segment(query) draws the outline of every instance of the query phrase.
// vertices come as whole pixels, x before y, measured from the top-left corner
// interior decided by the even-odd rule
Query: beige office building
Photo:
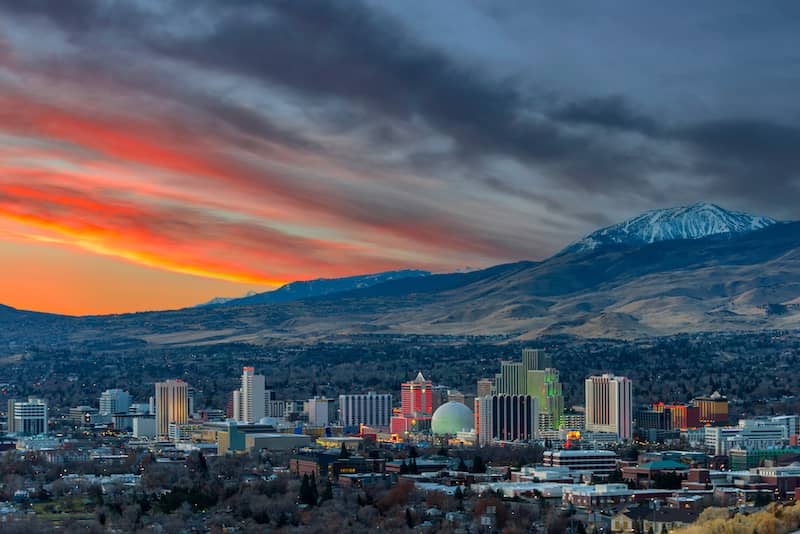
[[[632,386],[629,378],[607,374],[603,375],[590,377],[585,380],[585,421],[586,430],[590,432],[615,433],[620,439],[626,440],[632,438]]]
[[[169,435],[169,426],[171,423],[178,424],[183,424],[188,422],[188,387],[187,383],[181,380],[168,380],[164,382],[156,382],[155,387],[156,434],[159,437],[165,437]]]

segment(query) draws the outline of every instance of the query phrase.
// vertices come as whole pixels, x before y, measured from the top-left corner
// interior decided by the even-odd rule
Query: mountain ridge
[[[97,343],[97,331],[120,346],[142,343],[149,345],[190,345],[229,342],[264,343],[274,339],[300,343],[368,334],[417,335],[496,335],[527,340],[542,335],[632,338],[690,332],[724,332],[745,330],[800,329],[800,222],[782,222],[739,233],[717,233],[699,238],[656,241],[652,243],[602,246],[558,254],[541,262],[522,261],[464,273],[439,274],[387,281],[373,285],[281,303],[191,308],[172,311],[74,318],[0,311],[0,343],[35,338],[29,326],[42,325],[44,343]]]
[[[319,278],[311,280],[290,282],[274,290],[258,293],[249,294],[243,297],[233,298],[216,298],[197,307],[234,306],[246,306],[260,304],[276,304],[324,296],[368,287],[389,281],[431,276],[431,272],[420,270],[406,269],[337,278]]]
[[[751,215],[747,213],[723,209],[714,203],[700,202],[692,205],[652,210],[621,222],[595,231],[564,248],[559,254],[571,253],[594,249],[599,247],[621,245],[626,246],[648,244],[656,242],[686,239],[694,239],[723,234],[738,234],[767,227],[780,222],[769,217]]]

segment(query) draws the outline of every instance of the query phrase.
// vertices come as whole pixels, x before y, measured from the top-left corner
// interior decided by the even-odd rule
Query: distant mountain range
[[[300,342],[361,334],[501,335],[525,339],[547,334],[562,334],[590,337],[634,338],[683,332],[783,329],[800,329],[800,222],[784,222],[727,211],[707,203],[693,206],[655,211],[594,233],[545,261],[512,263],[466,273],[440,274],[406,271],[335,280],[304,282],[219,305],[174,311],[77,318],[0,309],[0,351],[8,341],[18,346],[44,339],[49,343],[146,343],[156,345],[188,345],[236,341],[254,343],[278,339]]]
[[[272,304],[288,302],[370,287],[388,281],[429,276],[430,272],[419,270],[399,270],[380,273],[332,279],[318,279],[307,281],[298,281],[287,284],[275,290],[259,293],[250,294],[240,298],[217,298],[199,306],[245,306],[261,304]]]

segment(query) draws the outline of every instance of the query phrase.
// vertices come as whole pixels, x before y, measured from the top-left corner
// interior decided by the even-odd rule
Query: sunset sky
[[[794,2],[712,2],[699,14],[693,2],[565,2],[489,1],[435,2],[204,1],[0,0],[0,304],[75,315],[174,308],[270,288],[290,281],[412,268],[441,272],[546,257],[590,231],[649,209],[704,201],[781,219],[800,219],[800,45],[800,5]]]

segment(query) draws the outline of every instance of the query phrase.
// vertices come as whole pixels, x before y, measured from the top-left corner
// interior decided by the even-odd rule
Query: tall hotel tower
[[[188,422],[189,401],[188,400],[188,387],[187,383],[181,380],[168,380],[164,382],[156,382],[155,387],[156,434],[158,437],[165,437],[169,435],[169,426],[171,423],[178,424],[183,424]]]
[[[233,418],[238,421],[252,423],[256,423],[266,416],[266,412],[265,408],[266,402],[265,377],[262,375],[255,375],[253,367],[244,367],[241,379],[241,385],[240,389],[233,392]]]
[[[433,386],[431,381],[425,379],[420,371],[417,376],[413,381],[407,382],[401,384],[401,412],[404,416],[411,417],[420,417],[431,416],[433,412]]]
[[[544,351],[540,349],[523,349],[522,354],[522,361],[502,361],[500,372],[495,375],[494,388],[494,393],[500,395],[528,395],[536,398],[541,421],[540,426],[541,430],[561,428],[564,406],[563,394],[558,371],[553,366],[552,358]]]
[[[632,437],[632,386],[629,378],[607,374],[603,375],[590,377],[585,380],[585,402],[586,430],[592,432],[601,432],[617,434],[620,438],[626,440]]]
[[[348,394],[339,396],[340,420],[341,424],[346,426],[365,425],[373,427],[389,427],[392,411],[392,398],[391,394],[378,394],[374,392],[370,392],[366,394]]]

